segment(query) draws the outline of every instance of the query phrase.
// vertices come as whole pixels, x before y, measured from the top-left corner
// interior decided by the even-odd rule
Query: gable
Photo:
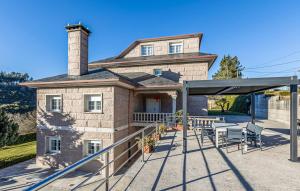
[[[167,55],[169,52],[169,44],[175,42],[175,43],[179,42],[183,44],[183,53],[188,53],[199,52],[200,50],[200,46],[202,37],[202,33],[195,33],[197,34],[182,35],[166,37],[152,38],[144,39],[135,41],[119,55],[115,58],[124,58],[137,57],[141,56],[141,46],[144,45],[152,45],[153,49],[154,55]]]

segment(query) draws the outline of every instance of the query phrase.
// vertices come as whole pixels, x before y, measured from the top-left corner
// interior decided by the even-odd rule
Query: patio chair
[[[200,131],[201,139],[201,144],[203,144],[204,136],[210,137],[209,136],[213,135],[213,130],[211,124],[207,124],[202,121],[201,119],[197,118],[191,118],[191,125],[193,129],[193,130],[197,130]]]
[[[239,144],[241,144],[241,150],[243,155],[244,143],[245,141],[242,128],[241,129],[233,128],[227,128],[226,139],[225,137],[226,147],[226,151],[228,154],[228,142],[234,143],[238,143],[238,150],[239,148]]]
[[[262,151],[262,139],[261,134],[263,130],[263,127],[261,127],[251,123],[248,123],[246,128],[247,130],[247,141],[251,140],[251,143],[254,142],[256,147],[257,147],[257,142],[259,142],[260,148]]]

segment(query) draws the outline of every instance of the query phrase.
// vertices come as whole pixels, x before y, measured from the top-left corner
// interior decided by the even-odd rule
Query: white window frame
[[[153,73],[154,75],[159,77],[160,76],[162,75],[162,69],[158,68],[154,68],[156,69],[153,69]],[[159,75],[158,73],[157,75],[156,71],[160,71]]]
[[[60,153],[61,151],[61,137],[57,136],[49,136],[48,139],[48,148],[49,146],[48,151],[51,153]],[[55,149],[52,149],[52,141],[57,141],[56,145],[57,144]],[[58,140],[59,142],[59,147],[58,144]]]
[[[84,155],[86,156],[91,155],[101,150],[102,148],[103,150],[103,141],[101,140],[96,140],[92,139],[94,140],[84,140]],[[88,152],[90,151],[89,148],[89,144],[94,144],[99,144],[99,149],[98,151],[96,150],[93,151],[93,153]],[[101,154],[100,159],[103,160],[103,155],[102,156]],[[94,145],[94,149],[95,149],[95,145]]]
[[[95,113],[103,113],[103,94],[85,94],[84,97],[84,112]],[[89,105],[91,100],[90,100],[92,96],[97,97],[98,97],[99,95],[100,99],[92,102],[100,101],[100,110],[96,109],[90,110]],[[97,106],[94,102],[94,107],[98,107]]]
[[[184,46],[183,42],[170,42],[169,45],[168,50],[169,54],[179,54],[184,52],[184,49],[183,51],[184,47],[183,44]],[[179,46],[177,45],[181,45],[181,51],[179,52],[176,51],[176,49],[175,47],[174,52],[171,52],[171,46]]]
[[[151,43],[150,45],[148,44],[144,45],[141,45],[141,56],[150,56],[154,55],[154,47]],[[145,53],[147,54],[143,54],[143,48],[146,48],[147,49]],[[150,47],[152,50],[153,51],[149,51]]]
[[[62,99],[63,101],[62,96],[63,95],[57,94],[47,94],[45,95],[46,105],[46,109],[49,109],[46,111],[53,112],[60,112],[58,113],[62,112],[62,108],[63,104]],[[60,101],[60,109],[52,109],[53,106],[52,103],[53,105],[52,100],[55,99],[59,99]],[[49,103],[49,106],[47,106],[47,103]],[[48,98],[49,100],[49,101],[47,100]]]

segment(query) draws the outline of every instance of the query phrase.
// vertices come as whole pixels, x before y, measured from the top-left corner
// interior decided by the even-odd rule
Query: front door
[[[146,112],[149,113],[160,113],[161,100],[159,99],[151,98],[147,98],[146,101]]]

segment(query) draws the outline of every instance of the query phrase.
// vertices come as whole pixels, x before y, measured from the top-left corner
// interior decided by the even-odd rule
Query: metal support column
[[[252,124],[255,124],[255,93],[252,93],[251,96],[251,120]]]
[[[182,102],[183,106],[182,105],[183,111],[182,119],[183,121],[183,133],[182,131],[183,141],[182,139],[183,143],[183,151],[181,152],[185,153],[187,149],[187,104],[188,92],[188,88],[186,87],[187,83],[185,80],[183,83],[183,88],[182,95],[183,93],[182,100],[183,98]]]
[[[298,89],[297,81],[297,77],[293,77],[292,79],[292,83],[290,86],[290,157],[291,161],[295,161],[294,162],[298,160],[298,150],[297,145],[298,147],[297,136],[297,102],[298,96],[297,87]]]
[[[109,189],[109,152],[108,150],[105,156],[105,166],[106,164],[105,171],[105,180],[106,178],[105,183],[105,190],[108,191]]]

